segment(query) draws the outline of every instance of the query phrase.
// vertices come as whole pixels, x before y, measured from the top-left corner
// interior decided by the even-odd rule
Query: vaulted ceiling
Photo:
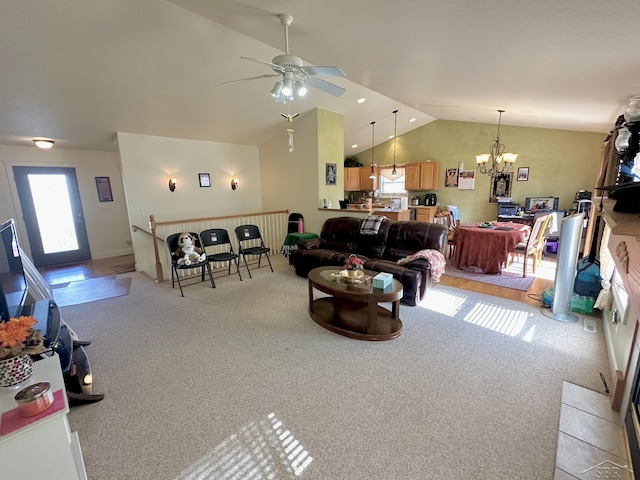
[[[538,0],[534,2],[451,0],[445,2],[434,0],[325,0],[321,2],[276,0],[49,0],[45,2],[0,0],[0,66],[0,144],[29,145],[35,136],[52,137],[59,147],[116,150],[116,131],[192,139],[258,145],[281,132],[285,143],[287,123],[281,114],[304,113],[318,107],[344,114],[346,155],[371,147],[371,121],[376,121],[376,144],[393,133],[393,110],[398,109],[398,134],[438,119],[497,123],[497,109],[504,109],[503,124],[573,130],[607,132],[625,108],[629,97],[640,93],[639,3],[629,0],[606,2],[599,0]],[[336,97],[312,88],[307,96],[285,105],[275,103],[269,94],[274,79],[260,79],[221,86],[225,81],[271,73],[267,66],[240,59],[241,55],[269,61],[284,51],[284,34],[277,13],[289,13],[294,19],[289,31],[289,50],[308,64],[340,66],[348,78],[322,77],[346,89],[344,96]]]

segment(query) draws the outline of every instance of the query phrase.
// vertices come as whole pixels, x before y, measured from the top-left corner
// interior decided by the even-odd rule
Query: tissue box
[[[376,288],[383,289],[392,284],[393,275],[389,273],[382,272],[377,274],[377,275],[373,277],[373,287]]]

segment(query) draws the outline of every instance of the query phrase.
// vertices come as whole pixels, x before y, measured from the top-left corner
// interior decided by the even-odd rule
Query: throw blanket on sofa
[[[404,265],[416,259],[425,259],[431,264],[431,275],[434,282],[438,283],[443,272],[444,274],[446,261],[444,255],[437,250],[429,249],[421,250],[413,254],[399,260],[396,263],[400,265]]]
[[[361,225],[360,229],[360,233],[364,235],[377,235],[380,227],[382,223],[386,216],[370,215],[364,219]]]

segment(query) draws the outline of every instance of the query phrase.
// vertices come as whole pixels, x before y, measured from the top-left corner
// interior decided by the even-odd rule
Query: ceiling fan
[[[306,95],[308,85],[335,96],[340,96],[345,92],[344,88],[315,77],[318,76],[327,76],[346,77],[345,73],[339,68],[335,66],[321,66],[303,65],[303,61],[298,57],[289,54],[288,29],[293,20],[292,16],[285,14],[279,14],[278,18],[284,27],[285,41],[285,54],[274,57],[271,62],[251,57],[240,57],[244,59],[266,65],[272,69],[274,73],[224,82],[220,85],[225,85],[243,81],[275,77],[281,77],[275,84],[271,93],[277,103],[290,102],[294,100],[295,96],[302,97]]]

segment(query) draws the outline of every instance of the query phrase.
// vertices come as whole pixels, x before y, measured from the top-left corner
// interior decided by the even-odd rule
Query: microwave
[[[513,203],[498,203],[498,216],[517,216],[520,207],[519,204]]]

